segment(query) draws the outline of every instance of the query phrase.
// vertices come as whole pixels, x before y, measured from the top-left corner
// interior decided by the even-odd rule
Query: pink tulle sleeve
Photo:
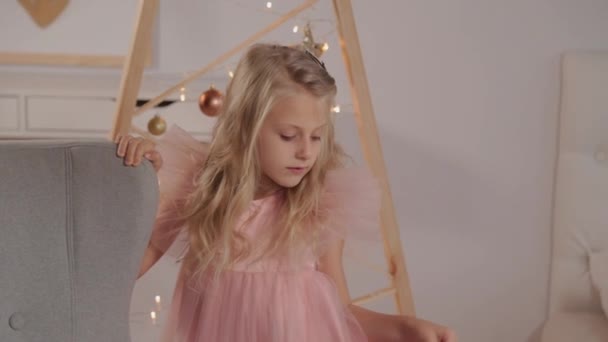
[[[351,167],[334,170],[328,173],[325,183],[325,189],[321,199],[320,208],[322,208],[322,215],[325,219],[324,226],[324,232],[321,243],[330,243],[338,239],[351,240],[359,242],[381,242],[380,219],[381,193],[379,184],[372,174],[365,167]]]
[[[150,242],[153,246],[162,251],[176,257],[182,254],[187,246],[187,234],[184,228],[184,221],[179,215],[185,198],[194,188],[194,179],[202,166],[208,154],[208,145],[195,139],[187,132],[178,126],[174,125],[157,142],[157,148],[163,159],[163,163],[157,174],[160,194],[158,211]]]

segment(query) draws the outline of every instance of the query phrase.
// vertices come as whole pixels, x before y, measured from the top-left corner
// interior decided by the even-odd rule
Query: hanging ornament
[[[313,36],[311,27],[309,22],[307,23],[303,30],[304,36],[302,44],[305,48],[314,54],[317,58],[321,57],[323,53],[329,49],[328,43],[316,43]]]
[[[148,130],[151,134],[156,135],[156,136],[161,135],[165,132],[167,127],[166,122],[163,118],[158,115],[155,115],[148,123]]]
[[[34,21],[40,28],[45,28],[56,20],[66,8],[69,2],[68,0],[41,1],[23,0],[18,1]]]
[[[206,115],[212,117],[218,115],[221,107],[223,103],[223,94],[211,85],[209,89],[202,93],[199,98],[199,107],[202,112]]]

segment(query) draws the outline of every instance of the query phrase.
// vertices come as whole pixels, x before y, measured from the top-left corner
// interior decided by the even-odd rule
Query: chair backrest
[[[0,341],[124,342],[129,341],[129,305],[138,270],[153,227],[158,199],[158,185],[155,172],[150,163],[134,168],[124,166],[121,159],[116,157],[114,144],[103,141],[39,141],[0,141]]]
[[[589,258],[590,254],[602,251],[608,248],[608,210],[606,206],[608,202],[608,97],[605,92],[608,88],[608,52],[574,52],[565,54],[562,65],[562,83],[559,149],[556,178],[550,299],[550,313],[563,312],[585,312],[602,314],[602,310],[598,294],[591,284]]]

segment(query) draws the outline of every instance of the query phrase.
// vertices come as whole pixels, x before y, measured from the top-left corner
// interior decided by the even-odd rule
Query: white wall
[[[561,52],[568,49],[608,49],[608,2],[600,0],[514,0],[374,1],[354,0],[353,4],[400,226],[418,314],[423,317],[444,323],[456,329],[462,341],[529,341],[545,317],[550,256],[550,218],[559,93],[559,62]],[[276,16],[232,5],[253,2],[226,1],[221,6],[208,0],[161,1],[155,64],[147,73],[174,76],[205,64]],[[138,283],[138,290],[146,296],[134,298],[134,305],[145,308],[150,295],[142,284],[156,284],[164,299],[171,290],[170,265],[165,261]],[[334,47],[326,57],[327,65],[341,82],[341,102],[348,102],[348,92],[339,55]],[[340,122],[340,139],[358,156],[354,124],[347,114]],[[331,18],[330,0],[321,0],[316,12]],[[298,4],[297,0],[274,1],[279,10]],[[156,332],[142,329],[135,333],[140,340],[147,340]],[[275,39],[291,39],[288,24]],[[118,70],[84,70],[85,72],[118,75]],[[40,70],[36,68],[3,67],[0,71]],[[213,76],[216,83],[226,72],[219,69]],[[388,303],[377,307],[389,311]],[[369,285],[356,283],[354,289]],[[334,36],[329,43],[337,48]],[[328,32],[322,25],[317,31]]]
[[[0,32],[0,52],[95,54],[120,55],[129,47],[130,37],[124,33],[132,29],[136,5],[136,0],[119,1],[111,0],[102,2],[80,1],[70,1],[70,2],[52,24],[42,30],[36,25],[18,1],[4,1],[0,7],[0,24],[2,28]]]
[[[463,0],[437,1],[393,1],[391,7],[360,0],[354,2],[366,63],[399,217],[418,314],[444,322],[458,329],[462,341],[527,341],[543,320],[547,302],[547,288],[550,251],[550,216],[559,93],[559,60],[561,51],[574,48],[608,49],[608,3],[604,1],[525,0],[503,1]]]

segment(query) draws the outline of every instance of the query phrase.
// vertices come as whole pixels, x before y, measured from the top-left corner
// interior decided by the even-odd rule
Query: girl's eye
[[[294,139],[292,138],[295,138],[295,136],[285,135],[281,134],[280,136],[282,140],[286,141],[290,141]]]
[[[313,141],[320,141],[321,139],[321,137],[319,136],[314,136],[312,137],[311,137]]]

